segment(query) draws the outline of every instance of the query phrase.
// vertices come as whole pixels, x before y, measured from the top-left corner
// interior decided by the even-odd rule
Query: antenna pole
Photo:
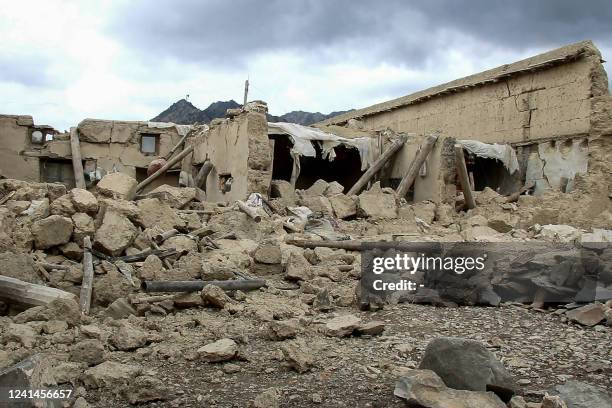
[[[244,94],[243,109],[247,108],[246,107],[248,94],[249,84],[249,79],[245,80]]]

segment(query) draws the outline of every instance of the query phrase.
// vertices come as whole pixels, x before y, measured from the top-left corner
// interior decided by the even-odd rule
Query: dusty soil
[[[110,358],[120,362],[136,363],[155,371],[157,376],[169,387],[169,400],[144,404],[148,407],[244,407],[260,393],[274,386],[281,392],[281,407],[402,407],[404,403],[393,396],[393,387],[403,369],[417,367],[428,341],[440,336],[456,336],[479,340],[488,345],[523,385],[527,401],[540,401],[545,390],[568,379],[577,379],[608,388],[612,387],[612,332],[608,329],[601,331],[567,323],[552,311],[542,312],[511,304],[505,304],[500,307],[474,307],[440,308],[422,305],[400,304],[375,312],[358,312],[353,308],[337,308],[334,313],[304,316],[301,320],[307,327],[298,337],[306,340],[307,347],[317,360],[311,371],[300,374],[284,366],[280,348],[283,342],[268,340],[265,323],[208,309],[191,309],[161,318],[147,318],[149,327],[156,327],[168,339],[133,353],[114,352]],[[383,335],[341,338],[328,337],[318,332],[321,324],[335,314],[354,313],[366,321],[379,320],[386,322]],[[224,363],[212,364],[190,359],[189,353],[215,338],[224,336],[234,338],[241,346],[242,360],[228,363],[239,366],[240,371],[228,374],[224,373]],[[87,399],[95,407],[125,407],[125,399],[104,388],[103,392],[88,392]],[[266,303],[290,295],[287,291],[276,296],[266,291],[249,295]]]

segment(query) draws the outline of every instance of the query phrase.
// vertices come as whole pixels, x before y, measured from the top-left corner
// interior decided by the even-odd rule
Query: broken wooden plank
[[[48,263],[44,262],[37,262],[37,264],[41,266],[43,268],[48,271],[57,270],[61,270],[68,271],[70,268],[70,266],[65,265]]]
[[[409,137],[406,135],[401,135],[394,142],[370,167],[359,179],[351,188],[347,193],[347,195],[354,195],[359,193],[367,183],[385,164],[405,143]]]
[[[343,249],[353,251],[360,251],[362,248],[362,241],[351,240],[337,241],[327,241],[305,240],[287,240],[286,243],[292,245],[304,248],[308,248],[313,249],[319,247],[323,247],[339,249]]]
[[[158,244],[162,244],[165,240],[178,234],[178,230],[174,229],[170,229],[170,230],[164,232],[153,236],[153,240]]]
[[[162,157],[166,160],[169,160],[173,155],[184,143],[188,136],[190,132],[187,132],[186,134],[181,137],[181,138],[173,148],[164,156]]]
[[[70,140],[72,161],[76,187],[82,189],[86,189],[86,186],[80,148],[80,142],[78,134],[78,131],[76,127],[71,127],[70,132]]]
[[[463,146],[460,144],[455,144],[454,148],[456,160],[456,166],[457,172],[462,188],[465,201],[465,207],[468,209],[472,209],[476,207],[476,204],[472,192],[469,180],[469,178],[463,150]]]
[[[11,191],[0,199],[0,205],[2,205],[4,204],[11,198],[16,194],[16,191]]]
[[[54,300],[59,298],[72,300],[76,302],[77,298],[74,294],[62,290],[41,285],[27,282],[15,278],[4,276],[0,276],[0,298],[8,299],[25,305],[36,306],[47,305]]]
[[[398,197],[404,198],[410,189],[416,178],[421,167],[427,158],[434,146],[438,138],[438,135],[428,135],[425,139],[420,147],[420,149],[410,166],[407,173],[405,174],[396,190]]]
[[[246,214],[256,222],[258,223],[261,221],[261,217],[257,212],[255,208],[249,206],[243,202],[237,199],[237,203],[240,210]]]
[[[194,148],[193,146],[189,146],[177,155],[171,159],[163,166],[158,170],[137,185],[135,191],[134,196],[145,187],[162,175],[169,169],[189,154],[193,152]]]
[[[83,276],[80,295],[80,300],[79,302],[81,313],[85,315],[89,314],[91,303],[91,298],[93,286],[94,271],[93,262],[93,256],[91,252],[91,240],[89,236],[85,236],[83,240]]]

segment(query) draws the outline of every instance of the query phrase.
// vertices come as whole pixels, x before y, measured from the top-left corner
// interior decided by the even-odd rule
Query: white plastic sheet
[[[519,168],[519,166],[516,154],[514,150],[510,145],[494,144],[489,144],[473,140],[459,140],[458,142],[462,144],[465,149],[476,156],[495,159],[501,161],[509,172],[510,174],[514,174]]]
[[[291,153],[294,158],[297,156],[316,157],[316,151],[312,142],[318,142],[322,150],[323,158],[333,161],[335,157],[334,147],[342,144],[351,148],[355,148],[359,151],[361,162],[361,170],[363,171],[370,167],[374,159],[374,150],[373,145],[377,140],[368,137],[352,138],[351,139],[342,137],[314,128],[292,123],[278,122],[274,123],[270,122],[268,124],[269,129],[280,131],[290,136],[294,143]]]

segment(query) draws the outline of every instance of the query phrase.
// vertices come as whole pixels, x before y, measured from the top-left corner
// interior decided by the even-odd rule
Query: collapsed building
[[[76,127],[81,144],[81,154],[86,174],[100,168],[104,173],[122,171],[142,182],[147,176],[146,170],[152,158],[166,155],[188,132],[186,143],[195,145],[194,153],[186,156],[178,167],[167,172],[153,186],[162,184],[191,186],[187,173],[194,177],[207,159],[213,167],[206,180],[200,180],[209,201],[229,201],[246,198],[249,192],[269,193],[271,180],[287,180],[296,188],[308,188],[318,179],[340,182],[347,192],[399,134],[408,134],[407,141],[395,156],[371,180],[381,180],[381,186],[396,189],[409,169],[426,135],[436,134],[439,138],[407,192],[408,201],[454,202],[459,185],[455,171],[453,145],[460,142],[465,150],[472,190],[482,191],[486,186],[503,194],[511,194],[532,181],[535,195],[551,190],[570,192],[574,187],[574,175],[588,173],[604,157],[609,148],[611,99],[600,53],[591,42],[581,42],[380,104],[346,113],[317,124],[315,129],[292,124],[268,124],[259,116],[266,111],[265,104],[251,103],[249,113],[233,112],[230,119],[213,121],[211,127],[135,122],[85,120]],[[36,127],[30,117],[2,116],[0,135],[3,141],[5,177],[34,181],[57,181],[72,185],[70,136],[45,127]],[[180,181],[180,170],[185,177]]]
[[[556,376],[542,376],[543,370],[529,371],[534,383],[517,384],[512,375],[523,375],[534,332],[556,345],[562,336],[592,339],[577,356],[563,354],[566,343],[546,360],[561,360],[555,370],[578,370],[577,367],[609,359],[609,351],[597,345],[608,340],[612,324],[612,274],[605,266],[595,281],[586,269],[570,263],[575,253],[540,251],[510,265],[522,281],[512,281],[507,275],[456,278],[452,289],[422,276],[428,291],[399,300],[366,299],[360,289],[365,261],[360,254],[368,243],[502,242],[497,252],[506,257],[507,242],[548,249],[553,242],[586,247],[609,262],[612,241],[612,104],[600,53],[591,42],[582,42],[371,107],[356,110],[309,127],[267,122],[265,102],[249,102],[241,109],[229,109],[225,118],[213,120],[209,126],[85,119],[67,133],[34,124],[32,117],[0,115],[0,386],[74,387],[74,407],[167,403],[172,406],[243,406],[251,387],[209,389],[219,375],[235,375],[243,370],[264,383],[277,384],[290,375],[319,376],[330,360],[321,359],[326,350],[341,350],[350,356],[337,365],[351,368],[351,382],[357,367],[353,359],[369,365],[372,351],[394,362],[398,355],[414,368],[416,359],[436,373],[416,372],[418,377],[401,377],[394,395],[426,406],[440,406],[460,394],[467,406],[502,407],[528,386],[531,402],[542,401],[541,389],[554,386]],[[478,341],[443,337],[428,343],[431,333],[474,334],[473,327],[448,326],[467,310],[457,305],[499,306],[503,313],[487,310],[474,312],[486,317],[482,333],[500,328],[496,335],[506,338],[518,331],[523,343],[512,344],[512,374]],[[410,339],[394,322],[429,314],[413,302],[447,306],[450,312],[431,313],[432,322],[441,314],[443,322]],[[370,383],[380,381],[375,390],[356,388],[370,403],[372,393],[390,406],[386,374],[398,378],[392,364],[366,369]],[[470,353],[486,358],[484,369],[450,363],[452,374],[436,371],[435,360]],[[206,396],[194,400],[191,386],[178,384],[167,363],[178,365],[181,379],[195,382],[206,376]],[[439,405],[425,405],[415,391],[414,381],[439,384],[429,397]],[[257,396],[253,406],[278,406],[275,392]],[[587,375],[589,382],[606,386],[608,380],[597,369]],[[578,296],[589,284],[596,284],[587,305]],[[571,385],[608,399],[597,386]],[[495,291],[512,290],[517,302],[507,302]],[[262,369],[269,360],[282,361],[285,367]],[[389,329],[393,334],[380,341],[367,341]],[[323,398],[315,396],[299,406],[315,406]],[[541,267],[536,276],[528,267],[531,261]],[[495,371],[494,377],[480,378],[475,374]],[[476,378],[467,385],[453,378]],[[517,319],[520,327],[506,330]]]

